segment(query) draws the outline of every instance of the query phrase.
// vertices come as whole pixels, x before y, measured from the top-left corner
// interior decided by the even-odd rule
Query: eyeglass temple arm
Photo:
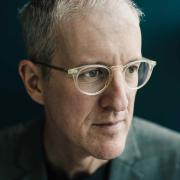
[[[36,61],[30,61],[36,64],[39,64],[47,67],[50,68],[57,70],[62,71],[67,73],[68,71],[66,69],[58,67],[48,64],[42,62]]]

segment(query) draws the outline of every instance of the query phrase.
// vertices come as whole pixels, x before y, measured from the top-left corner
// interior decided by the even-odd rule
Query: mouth
[[[115,126],[124,121],[125,120],[121,120],[121,121],[112,122],[98,123],[94,123],[93,126],[104,127],[106,127]]]
[[[103,131],[114,133],[119,131],[120,130],[124,128],[125,124],[125,120],[118,120],[120,121],[110,122],[98,123],[94,123],[92,126],[99,129],[100,130],[105,130]]]

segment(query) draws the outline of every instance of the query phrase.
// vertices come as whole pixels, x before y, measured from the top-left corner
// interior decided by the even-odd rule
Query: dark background
[[[180,0],[136,0],[138,6],[142,9],[145,14],[141,24],[143,39],[143,46],[142,51],[144,56],[150,58],[157,60],[157,66],[156,66],[150,81],[143,89],[139,90],[136,101],[135,110],[135,115],[143,117],[167,127],[180,132],[180,117],[179,113],[180,109]],[[25,58],[26,56],[20,29],[17,12],[20,7],[27,1],[25,0],[8,0],[4,1],[1,1],[0,9],[1,14],[0,19],[1,24],[0,33],[1,39],[0,47],[1,51],[0,56],[1,63],[0,74],[0,128],[13,125],[19,122],[26,121],[36,117],[42,112],[41,107],[36,104],[28,97],[20,80],[17,69],[19,60]]]

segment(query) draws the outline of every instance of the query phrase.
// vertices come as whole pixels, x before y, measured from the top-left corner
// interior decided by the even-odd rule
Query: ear
[[[42,77],[39,67],[35,64],[28,60],[22,60],[19,64],[19,73],[21,78],[23,82],[27,92],[34,101],[40,104],[44,104],[43,98],[43,94]]]

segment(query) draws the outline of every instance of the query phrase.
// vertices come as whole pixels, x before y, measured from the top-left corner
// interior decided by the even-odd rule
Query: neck
[[[107,160],[101,160],[89,155],[73,145],[71,145],[67,139],[63,138],[63,135],[55,131],[55,129],[51,130],[50,126],[45,125],[44,132],[44,145],[46,158],[48,162],[52,168],[57,171],[59,170],[63,170],[68,176],[72,178],[73,177],[80,173],[84,172],[85,173],[92,174],[101,166],[107,162]]]

